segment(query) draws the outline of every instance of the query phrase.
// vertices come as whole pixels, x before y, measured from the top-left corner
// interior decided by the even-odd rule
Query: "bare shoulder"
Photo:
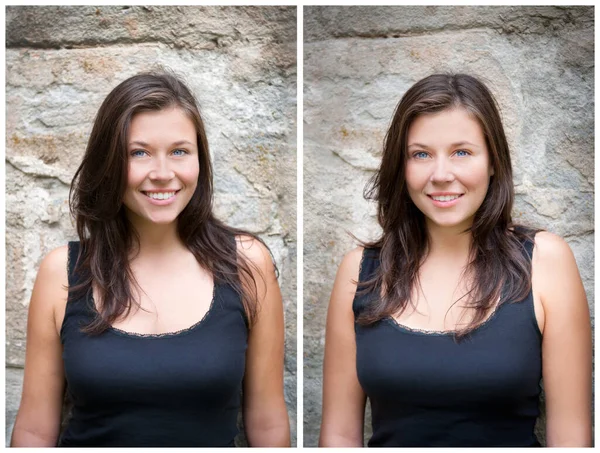
[[[565,240],[559,236],[549,232],[543,231],[537,233],[535,237],[535,244],[532,261],[533,271],[538,277],[542,277],[542,282],[546,288],[555,278],[568,278],[573,271],[578,272],[576,262],[573,253]]]
[[[258,319],[252,326],[251,331],[256,339],[260,334],[256,333],[271,329],[274,325],[276,329],[283,328],[283,307],[282,298],[275,270],[275,266],[273,262],[268,248],[259,240],[249,235],[236,235],[237,253],[249,261],[250,267],[254,277],[260,309]],[[265,325],[270,327],[264,328]]]
[[[351,313],[352,299],[353,301],[356,291],[357,285],[363,253],[363,247],[356,247],[344,255],[337,272],[330,300],[330,312],[340,310],[343,312]]]
[[[535,253],[538,262],[545,264],[554,264],[559,261],[572,258],[573,254],[569,246],[565,240],[558,235],[545,231],[540,231],[535,236]]]
[[[46,319],[51,319],[58,327],[61,324],[68,295],[68,246],[62,246],[49,252],[41,262],[31,296],[30,307],[30,316],[35,316],[39,315]]]
[[[362,259],[363,252],[365,247],[359,246],[351,250],[345,254],[342,263],[349,265],[354,265],[359,266]]]
[[[45,286],[48,285],[52,285],[59,288],[68,285],[68,246],[64,245],[49,252],[42,261],[39,268],[37,280]]]
[[[259,240],[249,235],[237,235],[236,238],[237,252],[242,255],[248,260],[258,269],[268,274],[273,273],[275,268],[269,249]]]
[[[566,309],[579,303],[587,308],[584,289],[574,255],[566,241],[559,236],[548,232],[538,232],[535,237],[535,245],[532,263],[533,277],[537,285],[545,312]]]
[[[238,253],[240,252],[244,254],[247,258],[258,264],[265,260],[268,257],[270,261],[270,255],[269,251],[265,245],[259,240],[252,236],[248,235],[236,235],[236,242]]]
[[[340,264],[338,271],[338,278],[354,280],[358,279],[359,272],[364,250],[364,247],[358,246],[345,254]]]

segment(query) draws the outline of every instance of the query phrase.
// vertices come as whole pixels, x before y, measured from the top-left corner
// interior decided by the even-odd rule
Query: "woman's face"
[[[166,224],[174,222],[189,202],[196,189],[199,172],[199,165],[196,132],[194,124],[180,108],[175,107],[162,110],[137,113],[132,119],[128,139],[128,180],[124,200],[128,217],[134,225],[141,225],[145,223]]]
[[[413,202],[425,216],[428,228],[443,227],[457,227],[462,231],[471,226],[476,212],[482,204],[487,192],[490,178],[493,174],[483,131],[478,121],[463,108],[459,107],[431,114],[420,115],[411,124],[408,131],[407,150],[406,181],[409,194]]]

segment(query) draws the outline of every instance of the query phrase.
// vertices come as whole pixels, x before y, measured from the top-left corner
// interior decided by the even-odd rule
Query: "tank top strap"
[[[527,295],[524,299],[517,301],[508,299],[508,289],[506,283],[502,289],[501,297],[502,303],[496,310],[498,313],[495,317],[494,325],[499,329],[506,331],[512,331],[516,329],[518,325],[522,326],[520,333],[526,336],[526,331],[530,332],[534,335],[528,341],[537,348],[541,347],[542,333],[539,326],[535,312],[535,306],[531,287]],[[520,238],[519,242],[522,248],[522,252],[531,265],[533,250],[535,245],[534,238],[537,231],[525,229],[524,227],[519,227],[520,230],[527,233],[527,236]]]
[[[87,318],[95,316],[93,305],[93,301],[91,297],[91,288],[84,292],[84,289],[74,289],[83,281],[83,277],[81,271],[77,270],[77,265],[81,252],[81,246],[79,241],[68,241],[68,262],[67,266],[68,272],[68,296],[65,315],[65,319],[73,315],[84,316]]]
[[[365,248],[363,251],[360,268],[359,275],[359,282],[363,282],[367,281],[371,279],[375,276],[380,264],[380,248]]]
[[[212,308],[208,311],[225,313],[228,312],[238,312],[243,319],[247,329],[250,329],[250,322],[244,304],[242,300],[242,296],[235,287],[235,284],[230,281],[232,276],[241,289],[243,286],[238,273],[231,273],[226,275],[230,278],[226,279],[224,273],[214,272],[213,275],[214,281],[213,300],[211,304]],[[226,245],[227,253],[237,257],[237,239],[235,233],[226,232],[222,243]],[[233,272],[234,269],[229,269]]]
[[[525,252],[530,260],[532,259],[533,255],[534,241],[529,239],[527,239],[522,243]]]
[[[78,337],[81,334],[80,329],[83,325],[88,324],[94,316],[93,305],[93,301],[89,296],[89,292],[83,292],[83,290],[75,291],[74,289],[82,280],[80,272],[76,272],[77,262],[79,258],[81,248],[79,241],[68,241],[68,248],[67,269],[68,273],[68,296],[63,321],[60,332],[61,341],[64,345],[66,340],[74,335]]]
[[[379,296],[378,292],[370,291],[365,293],[364,289],[361,284],[375,277],[377,271],[380,265],[380,248],[364,248],[361,259],[357,289],[353,302],[353,309],[355,318],[360,314],[371,301]]]
[[[515,233],[519,233],[522,237],[519,241],[523,248],[524,253],[530,260],[532,259],[534,244],[534,239],[536,234],[539,230],[527,227],[520,225],[516,225],[513,227]]]
[[[523,239],[519,239],[519,243],[521,247],[521,252],[526,259],[531,263],[533,254],[534,242],[533,240],[526,237]],[[506,297],[508,290],[507,284],[503,284],[501,291],[501,299],[506,301]],[[522,231],[525,229],[522,227],[517,227]],[[517,228],[514,229],[517,230]]]
[[[77,284],[79,280],[78,276],[75,272],[75,269],[79,255],[80,247],[80,241],[69,241],[68,244],[68,281],[69,287],[73,287]]]

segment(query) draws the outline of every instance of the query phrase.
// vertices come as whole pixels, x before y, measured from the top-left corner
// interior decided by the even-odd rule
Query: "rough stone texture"
[[[271,248],[280,271],[280,281],[285,307],[286,333],[285,389],[294,444],[296,425],[296,7],[116,7],[29,7],[7,7],[6,92],[7,107],[6,130],[6,237],[7,283],[6,288],[7,444],[20,396],[25,347],[27,306],[40,260],[52,249],[76,238],[67,203],[69,184],[83,154],[94,116],[103,99],[119,82],[136,73],[161,65],[170,68],[183,77],[197,97],[204,117],[214,165],[216,212],[227,223],[259,234]]]
[[[7,396],[5,409],[6,419],[6,446],[8,446],[14,424],[14,422],[20,403],[23,380],[23,374],[21,369],[7,367],[5,376],[6,394]],[[9,399],[9,395],[13,395],[15,396]]]
[[[483,78],[499,101],[512,153],[516,192],[514,217],[517,221],[546,229],[564,237],[570,245],[578,262],[593,317],[594,283],[594,225],[593,221],[594,159],[593,133],[594,129],[594,7],[525,7],[415,6],[411,7],[304,7],[304,32],[304,302],[304,446],[317,446],[321,409],[322,365],[326,311],[336,271],[343,255],[356,245],[349,232],[364,240],[376,238],[380,231],[375,219],[375,205],[362,199],[363,188],[378,166],[384,137],[395,106],[408,88],[421,78],[436,72],[465,72]],[[542,442],[545,436],[542,416],[537,430]],[[367,417],[365,438],[369,438],[370,422]]]

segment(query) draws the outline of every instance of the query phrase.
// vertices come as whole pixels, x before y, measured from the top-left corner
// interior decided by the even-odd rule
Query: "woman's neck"
[[[458,226],[454,228],[441,227],[436,225],[428,225],[429,246],[428,257],[437,257],[441,258],[445,257],[466,263],[468,262],[470,252],[473,238],[470,231],[465,231],[465,226]]]
[[[177,230],[177,223],[175,222],[168,224],[153,224],[145,222],[141,224],[137,223],[133,225],[138,236],[138,243],[136,249],[132,251],[132,259],[138,259],[141,257],[150,257],[154,255],[159,255],[163,256],[170,253],[177,252],[186,248],[179,236]]]

